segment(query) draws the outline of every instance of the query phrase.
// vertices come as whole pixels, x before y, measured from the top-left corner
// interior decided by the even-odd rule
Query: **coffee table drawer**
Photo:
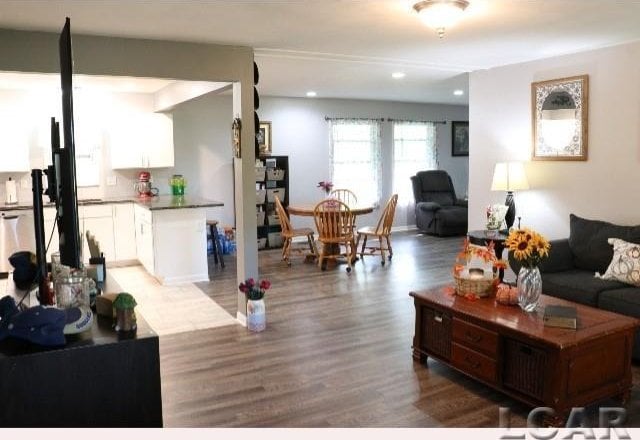
[[[455,318],[453,320],[453,340],[476,351],[484,353],[493,358],[497,355],[498,347],[498,335],[494,332],[459,319]]]
[[[492,359],[482,354],[476,352],[456,343],[452,343],[452,354],[451,363],[458,368],[469,373],[474,376],[490,382],[496,382],[496,362]]]

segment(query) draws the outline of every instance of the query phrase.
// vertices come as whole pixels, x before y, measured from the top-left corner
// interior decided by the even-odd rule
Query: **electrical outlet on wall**
[[[107,186],[116,186],[117,184],[117,176],[113,175],[111,176],[107,176]]]

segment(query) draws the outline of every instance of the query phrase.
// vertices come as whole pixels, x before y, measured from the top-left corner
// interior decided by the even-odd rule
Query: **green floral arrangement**
[[[129,293],[123,292],[118,295],[114,301],[113,306],[116,310],[120,310],[133,309],[137,304],[133,296]]]

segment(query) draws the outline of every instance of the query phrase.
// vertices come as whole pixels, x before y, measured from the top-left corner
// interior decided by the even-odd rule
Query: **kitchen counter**
[[[194,208],[217,207],[225,205],[221,202],[208,200],[195,196],[186,195],[182,196],[162,195],[143,199],[136,197],[113,197],[101,199],[82,199],[77,201],[79,206],[126,203],[135,203],[145,208],[152,210]],[[14,205],[0,205],[0,212],[6,211],[29,210],[33,209],[32,204],[23,204],[19,203]],[[55,203],[44,203],[43,207],[50,207],[55,206]]]

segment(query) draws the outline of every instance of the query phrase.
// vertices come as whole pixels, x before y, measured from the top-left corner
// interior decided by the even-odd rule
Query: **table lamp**
[[[505,204],[508,208],[505,218],[507,229],[511,228],[515,220],[516,212],[513,191],[518,190],[524,190],[529,189],[529,185],[526,176],[523,164],[522,162],[509,162],[505,163],[498,163],[495,165],[491,190],[494,191],[507,191],[507,195]]]

